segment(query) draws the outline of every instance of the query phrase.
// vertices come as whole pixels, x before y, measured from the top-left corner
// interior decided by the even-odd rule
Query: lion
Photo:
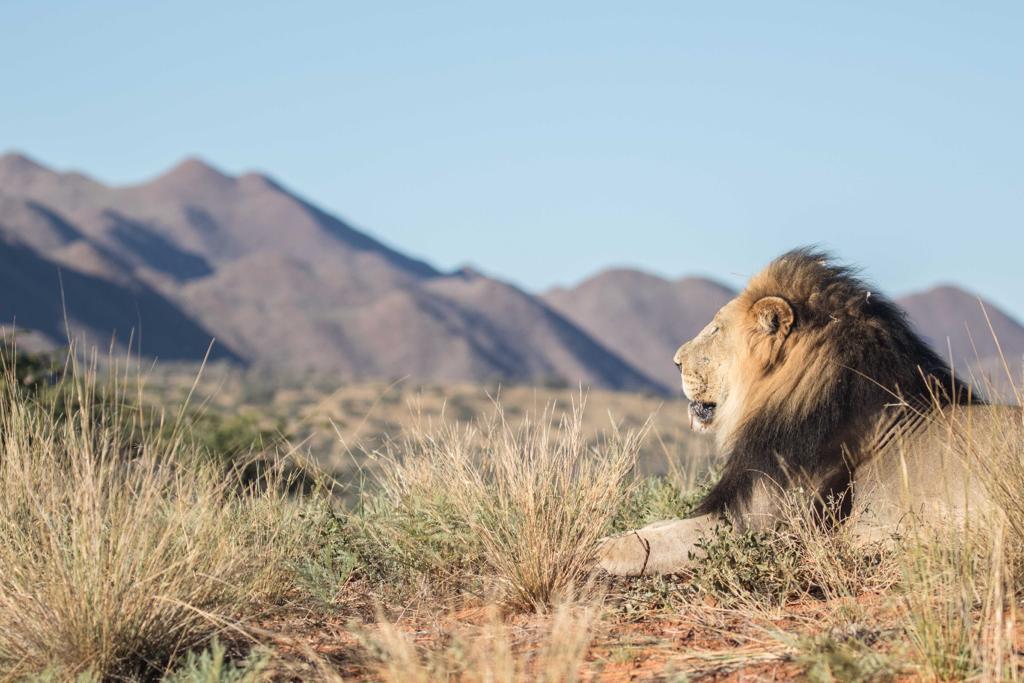
[[[698,541],[725,522],[740,531],[768,529],[779,522],[785,496],[805,494],[807,506],[839,500],[839,523],[852,525],[855,537],[866,542],[891,537],[900,524],[911,517],[938,522],[963,520],[967,513],[991,511],[995,506],[969,458],[995,457],[996,449],[1006,449],[1006,430],[1016,431],[1016,445],[1024,442],[1020,407],[990,406],[939,357],[910,326],[902,310],[859,278],[857,271],[810,247],[784,253],[751,279],[744,291],[723,307],[695,338],[683,344],[675,354],[692,429],[712,432],[724,462],[721,477],[689,518],[663,521],[603,541],[598,551],[598,568],[614,575],[668,574],[687,570],[700,561]]]

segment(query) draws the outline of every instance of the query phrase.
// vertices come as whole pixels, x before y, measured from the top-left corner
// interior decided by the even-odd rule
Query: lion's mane
[[[805,247],[779,257],[749,283],[731,310],[729,324],[741,331],[732,348],[728,396],[719,419],[718,444],[726,459],[721,477],[694,514],[725,513],[740,521],[759,482],[786,488],[798,477],[817,489],[821,496],[846,490],[856,467],[870,456],[879,425],[890,423],[899,416],[944,404],[979,402],[943,361],[911,327],[902,310],[863,281],[854,269],[835,263],[828,254]],[[779,347],[767,349],[749,313],[754,303],[767,296],[782,297],[793,310],[793,324]]]

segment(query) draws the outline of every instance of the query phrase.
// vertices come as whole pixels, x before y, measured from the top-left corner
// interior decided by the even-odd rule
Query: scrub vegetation
[[[689,512],[714,480],[717,465],[701,441],[679,447],[661,432],[664,417],[652,409],[644,419],[604,412],[598,429],[589,397],[564,391],[560,402],[492,400],[487,410],[440,411],[426,419],[412,407],[399,433],[358,448],[335,429],[338,450],[358,454],[358,467],[342,472],[309,455],[305,436],[296,436],[291,415],[224,412],[200,393],[171,402],[166,382],[149,391],[143,373],[114,364],[102,371],[47,356],[28,356],[4,346],[0,412],[0,680],[262,681],[271,680],[500,681],[770,679],[799,677],[817,681],[1016,679],[1022,675],[1024,637],[1016,619],[1024,585],[1024,448],[1013,442],[978,471],[1005,511],[1004,524],[981,531],[967,527],[936,532],[910,526],[873,547],[856,544],[839,525],[827,533],[795,500],[774,530],[745,534],[723,528],[703,541],[704,560],[692,576],[613,579],[589,571],[602,536]],[[375,404],[391,402],[386,387]]]

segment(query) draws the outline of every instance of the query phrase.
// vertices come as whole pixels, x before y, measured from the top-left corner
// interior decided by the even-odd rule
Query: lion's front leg
[[[604,539],[598,551],[597,568],[617,576],[632,576],[670,574],[685,571],[695,563],[692,557],[697,549],[696,544],[705,533],[715,528],[721,521],[717,515],[705,515],[695,518],[660,521],[634,531]]]

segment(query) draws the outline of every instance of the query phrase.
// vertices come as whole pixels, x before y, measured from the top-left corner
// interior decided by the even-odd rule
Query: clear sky
[[[0,149],[17,149],[59,168],[80,168],[107,182],[126,183],[153,176],[186,155],[199,155],[228,171],[261,170],[393,246],[447,269],[466,263],[534,290],[575,281],[604,266],[633,265],[665,275],[706,274],[736,284],[773,256],[797,244],[819,243],[864,266],[876,282],[894,294],[949,280],[967,285],[1024,318],[1024,2],[542,2],[485,3],[289,2],[0,2]]]

